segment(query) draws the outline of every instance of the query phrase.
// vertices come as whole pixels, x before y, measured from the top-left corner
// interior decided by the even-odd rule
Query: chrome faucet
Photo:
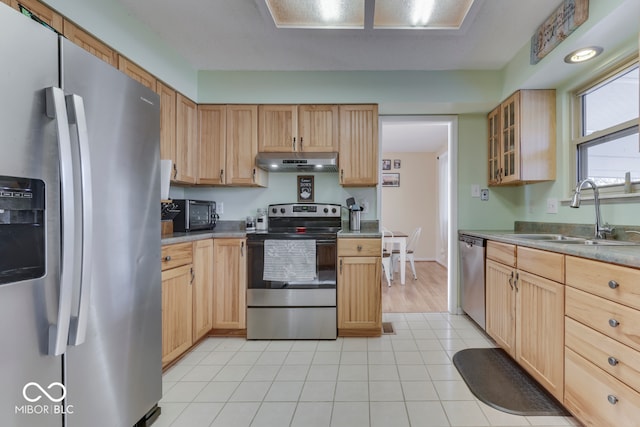
[[[607,234],[611,234],[613,232],[613,228],[607,225],[609,224],[603,225],[600,210],[600,204],[598,187],[594,181],[590,179],[584,179],[577,185],[569,207],[576,208],[580,207],[581,195],[581,191],[585,184],[589,184],[593,189],[596,218],[595,229],[595,238],[600,239],[605,239]]]

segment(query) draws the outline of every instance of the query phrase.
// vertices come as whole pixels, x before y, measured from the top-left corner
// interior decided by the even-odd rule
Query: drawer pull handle
[[[615,289],[619,287],[619,285],[616,281],[612,280],[611,279],[608,283],[608,285],[611,289]]]
[[[615,319],[609,319],[609,322],[608,322],[610,326],[615,328],[615,327],[619,326],[620,322]]]
[[[171,261],[172,257],[171,259],[171,256],[168,255],[164,257],[164,261],[166,262]]]
[[[608,362],[611,366],[615,366],[620,362],[614,357],[608,357]]]
[[[612,395],[608,395],[607,400],[608,398],[609,404],[610,402],[613,406],[614,405],[618,402],[618,398],[616,396]]]
[[[362,251],[362,247],[363,249],[362,245],[358,245],[357,248],[358,251]]]

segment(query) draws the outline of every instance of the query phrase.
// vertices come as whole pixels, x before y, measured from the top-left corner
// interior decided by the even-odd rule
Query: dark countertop
[[[243,238],[247,236],[244,221],[219,221],[214,230],[208,230],[188,232],[176,232],[171,235],[163,236],[161,240],[162,245],[188,242],[211,238]],[[348,221],[344,221],[342,225],[342,230],[338,232],[338,238],[379,238],[382,236],[379,228],[379,224],[377,220],[361,221],[361,231],[350,231]]]
[[[519,238],[514,230],[459,230],[459,234],[464,234],[484,238],[490,240],[565,254],[633,267],[640,268],[640,245],[632,246],[608,246],[569,244],[539,240],[535,240]],[[530,230],[525,232],[525,234],[531,234]],[[589,236],[579,236],[582,237],[591,237]]]
[[[244,221],[219,221],[213,230],[207,230],[187,232],[175,232],[171,235],[163,236],[161,240],[162,245],[188,242],[211,238],[242,238],[246,237],[246,233]]]

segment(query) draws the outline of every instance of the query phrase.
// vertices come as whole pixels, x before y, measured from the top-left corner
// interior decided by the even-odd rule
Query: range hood
[[[338,153],[334,152],[324,153],[303,153],[259,153],[256,157],[256,165],[261,169],[271,172],[293,172],[297,171],[302,172],[337,172],[337,165]]]

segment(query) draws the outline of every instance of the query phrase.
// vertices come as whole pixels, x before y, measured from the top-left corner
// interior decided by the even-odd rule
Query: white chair
[[[393,275],[392,262],[391,263],[392,257],[392,243],[385,242],[385,236],[393,237],[393,233],[387,230],[383,229],[382,234],[382,264],[385,276],[389,287],[390,287]]]
[[[414,279],[417,280],[417,276],[415,267],[414,252],[417,243],[420,237],[421,233],[421,227],[417,227],[413,231],[408,238],[406,248],[406,258],[410,263]],[[393,249],[392,254],[392,258],[391,263],[393,270],[400,257],[400,253],[399,249]]]

